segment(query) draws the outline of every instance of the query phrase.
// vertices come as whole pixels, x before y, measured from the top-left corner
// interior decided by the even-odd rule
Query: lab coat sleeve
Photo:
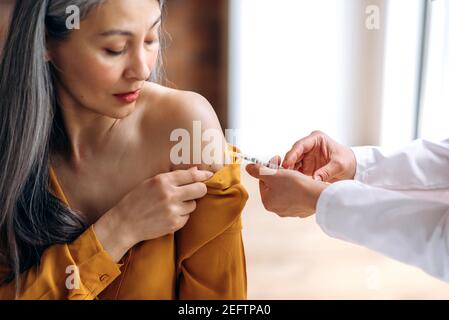
[[[342,181],[329,186],[321,195],[317,205],[317,222],[324,232],[329,236],[361,245],[408,264],[416,266],[428,273],[449,283],[449,205],[442,202],[413,198],[403,193],[369,186],[356,181]]]
[[[426,190],[449,189],[449,140],[438,143],[422,140],[416,140],[408,146],[398,151],[391,153],[382,148],[372,147],[360,147],[352,148],[355,154],[357,161],[357,166],[355,180],[359,181],[365,184],[392,190]]]

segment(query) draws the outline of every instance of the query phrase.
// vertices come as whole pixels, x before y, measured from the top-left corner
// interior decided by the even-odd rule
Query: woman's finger
[[[195,167],[187,170],[179,170],[171,172],[167,174],[170,178],[173,184],[177,186],[181,186],[191,184],[196,182],[200,182],[205,181],[209,179],[213,176],[213,172],[203,170],[199,170]]]
[[[194,183],[178,187],[177,189],[178,195],[177,199],[181,201],[189,201],[199,199],[204,197],[207,193],[207,188],[205,184],[201,182],[198,182]]]

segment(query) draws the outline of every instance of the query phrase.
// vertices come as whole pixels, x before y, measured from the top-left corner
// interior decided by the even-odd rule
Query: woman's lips
[[[137,90],[137,91],[121,94],[115,94],[114,96],[121,101],[125,103],[130,103],[135,102],[138,98],[140,94],[140,90]]]

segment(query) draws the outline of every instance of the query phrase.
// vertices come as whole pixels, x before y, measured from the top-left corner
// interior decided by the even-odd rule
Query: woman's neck
[[[63,122],[68,144],[64,157],[69,164],[75,168],[79,168],[83,163],[98,156],[105,148],[111,140],[112,134],[120,120],[111,118],[94,112],[67,99],[60,99],[60,106],[61,117]]]

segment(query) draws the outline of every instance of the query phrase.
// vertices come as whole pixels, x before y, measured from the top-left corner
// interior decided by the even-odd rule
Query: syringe
[[[235,156],[240,159],[249,162],[256,164],[259,164],[268,168],[277,170],[284,169],[283,167],[273,163],[264,162],[254,157],[249,156],[241,153],[234,153]]]

